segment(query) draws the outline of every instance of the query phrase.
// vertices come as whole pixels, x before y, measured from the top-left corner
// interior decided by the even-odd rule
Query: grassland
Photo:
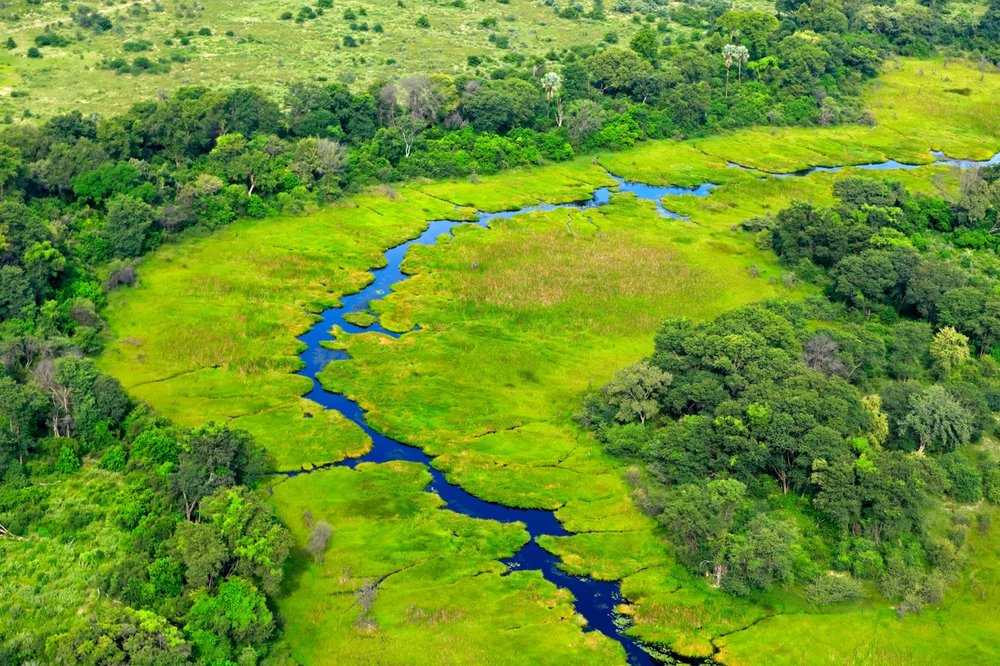
[[[638,27],[623,14],[608,11],[605,21],[560,18],[540,0],[468,0],[464,3],[379,0],[336,2],[319,17],[299,23],[279,18],[286,11],[297,13],[304,4],[277,0],[261,0],[250,4],[211,0],[196,3],[176,1],[122,0],[96,6],[116,26],[104,34],[80,29],[72,22],[71,13],[52,0],[39,5],[13,0],[0,17],[2,32],[15,38],[17,49],[0,52],[0,114],[21,115],[25,109],[42,116],[75,109],[85,112],[108,112],[189,83],[219,86],[254,85],[278,93],[291,81],[310,79],[340,81],[361,87],[381,79],[417,72],[459,73],[476,69],[467,65],[468,56],[479,56],[487,69],[500,63],[505,55],[542,56],[575,44],[600,42],[607,32],[617,32],[624,42]],[[172,61],[168,73],[119,74],[101,67],[102,61],[119,57],[130,61],[137,56]],[[73,42],[64,48],[44,47],[41,60],[26,58],[26,50],[48,25]],[[149,41],[148,51],[125,52],[123,42]],[[351,35],[359,45],[353,49],[343,46],[343,37]],[[490,39],[490,34],[509,40],[505,49]],[[424,29],[416,26],[418,17],[427,16],[430,26]],[[184,46],[174,32],[193,33]],[[485,19],[496,19],[495,28],[480,25]],[[367,30],[351,30],[350,24],[366,24]],[[348,8],[356,14],[355,20],[343,17]],[[15,90],[28,96],[10,97]],[[211,35],[197,34],[206,27]]]
[[[701,142],[648,144],[632,151],[468,182],[419,183],[368,194],[306,217],[242,222],[225,231],[165,249],[140,267],[140,286],[113,295],[110,312],[115,341],[101,362],[133,392],[181,423],[230,419],[251,429],[283,467],[335,460],[368,446],[359,430],[339,418],[303,420],[305,380],[295,377],[297,336],[314,320],[309,313],[363,284],[383,249],[415,235],[426,220],[550,201],[579,200],[609,181],[600,164],[625,177],[679,186],[709,181],[720,184],[707,198],[672,197],[666,207],[691,217],[691,224],[659,218],[651,202],[617,194],[610,205],[581,213],[562,210],[494,222],[490,231],[467,226],[432,247],[415,247],[403,265],[413,276],[376,307],[384,325],[403,331],[418,323],[422,330],[395,340],[369,333],[341,339],[353,360],[334,363],[323,373],[324,384],[358,399],[380,431],[425,448],[448,477],[479,496],[511,504],[554,509],[574,536],[541,540],[573,572],[622,581],[638,635],[691,654],[718,654],[725,663],[751,663],[797,641],[790,663],[864,661],[893,664],[947,645],[959,660],[991,655],[979,640],[942,642],[943,627],[971,627],[977,636],[991,626],[982,609],[995,602],[995,534],[972,540],[983,561],[974,590],[967,580],[941,608],[899,626],[886,609],[860,605],[821,615],[793,596],[737,602],[679,571],[664,551],[653,524],[634,507],[622,471],[573,420],[582,393],[649,350],[656,326],[666,315],[708,317],[739,304],[771,296],[799,297],[808,290],[785,285],[778,265],[732,225],[752,215],[778,210],[794,197],[829,202],[832,182],[856,171],[779,180],[725,167],[727,159],[749,164],[754,156],[789,145],[788,159],[758,165],[776,172],[835,162],[850,150],[852,163],[913,158],[939,148],[958,157],[981,157],[1000,148],[1000,125],[985,94],[957,95],[955,144],[942,143],[953,133],[913,90],[924,80],[944,77],[940,64],[905,62],[870,93],[880,121],[875,129],[833,128],[810,133],[800,130],[753,131]],[[409,464],[331,470],[274,482],[273,500],[301,544],[306,538],[303,511],[334,526],[333,546],[321,565],[299,554],[280,608],[286,620],[286,640],[296,658],[311,663],[524,663],[609,663],[622,659],[617,645],[581,630],[564,593],[530,572],[505,575],[497,559],[515,551],[527,536],[517,527],[470,520],[439,508],[435,497],[422,492],[427,473]],[[900,179],[912,188],[955,194],[959,176],[946,166],[865,174]],[[995,94],[1000,79],[953,63],[946,75]],[[355,593],[369,581],[382,580],[369,623],[360,612]],[[925,112],[927,133],[914,132]]]

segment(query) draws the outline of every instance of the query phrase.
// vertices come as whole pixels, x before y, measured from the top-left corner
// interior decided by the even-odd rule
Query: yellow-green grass
[[[192,426],[206,421],[233,422],[257,435],[281,467],[327,462],[363,452],[369,446],[368,437],[337,414],[324,414],[320,407],[299,397],[310,389],[310,380],[291,374],[301,365],[296,356],[304,346],[294,338],[316,321],[311,312],[335,303],[339,295],[359,289],[370,279],[367,269],[380,263],[382,250],[417,233],[427,218],[445,214],[450,207],[434,199],[407,190],[389,205],[385,195],[371,194],[306,217],[281,217],[258,222],[242,221],[204,241],[170,245],[142,264],[140,284],[133,290],[111,296],[112,330],[116,340],[100,361],[105,369],[119,376],[132,395],[150,402],[181,425]]]
[[[273,486],[273,499],[299,542],[307,540],[309,530],[302,517],[307,510],[313,521],[325,520],[334,530],[322,564],[314,563],[304,551],[297,552],[279,609],[286,623],[284,641],[300,664],[431,664],[454,663],[499,664],[605,664],[623,661],[620,645],[598,633],[584,633],[569,594],[545,582],[538,572],[515,572],[508,575],[498,559],[512,555],[529,538],[522,526],[473,519],[440,508],[441,498],[423,491],[431,476],[421,465],[391,462],[385,465],[362,464],[356,471],[340,468],[285,480]],[[373,611],[376,627],[358,627],[361,610],[354,594],[371,581],[380,581]]]
[[[141,264],[139,286],[110,295],[111,328],[114,340],[100,362],[105,369],[118,376],[133,395],[147,401],[181,425],[192,426],[211,420],[247,428],[267,448],[281,469],[339,460],[366,451],[370,441],[356,426],[300,397],[312,386],[308,379],[290,374],[299,368],[302,345],[295,339],[315,322],[313,313],[335,303],[341,295],[358,290],[371,278],[367,270],[382,263],[382,251],[418,234],[429,219],[468,215],[437,195],[442,185],[430,183],[427,195],[417,189],[377,190],[307,216],[239,222],[206,238],[167,246]],[[524,171],[486,179],[476,188],[485,202],[503,192],[512,206],[534,203],[546,196],[556,200],[581,198],[587,177],[600,181],[604,172],[582,160],[550,169],[544,184],[528,185],[536,172]]]
[[[917,165],[934,161],[930,150],[940,150],[952,157],[982,160],[1000,152],[1000,117],[994,105],[1000,96],[1000,73],[980,70],[977,64],[954,60],[950,62],[904,59],[886,64],[884,74],[869,86],[864,102],[877,119],[874,127],[851,125],[815,128],[753,128],[680,143],[652,142],[647,149],[601,156],[601,161],[618,175],[645,181],[668,179],[673,184],[689,186],[708,180],[722,184],[753,179],[754,174],[733,169],[722,170],[727,161],[773,173],[787,173],[815,166],[835,166],[882,162],[892,159]]]
[[[15,88],[28,93],[27,97],[12,98],[0,88],[0,112],[18,115],[26,109],[41,117],[77,109],[85,113],[114,113],[134,103],[187,84],[229,87],[240,85],[255,85],[277,94],[293,81],[321,79],[348,82],[361,89],[379,80],[414,73],[461,73],[478,71],[466,64],[469,55],[491,59],[482,72],[499,65],[504,54],[538,56],[573,45],[599,43],[606,32],[615,31],[625,43],[639,27],[623,13],[607,10],[606,21],[572,20],[555,17],[552,8],[537,0],[512,0],[504,5],[492,0],[467,0],[464,10],[447,2],[433,3],[406,0],[401,8],[395,0],[357,0],[336,3],[319,18],[299,24],[279,18],[284,11],[297,12],[304,5],[316,5],[313,0],[296,4],[275,0],[235,3],[224,0],[204,0],[195,16],[178,15],[180,2],[165,2],[165,12],[155,12],[149,0],[94,6],[122,29],[98,35],[83,29],[83,41],[76,41],[77,29],[67,12],[55,1],[32,6],[24,0],[15,0],[2,15],[20,14],[19,21],[0,21],[0,33],[13,36],[19,47],[3,58],[23,80]],[[145,56],[154,61],[175,53],[187,54],[189,62],[173,62],[168,74],[120,75],[99,66],[103,59]],[[75,40],[65,48],[42,47],[42,59],[25,58],[26,50],[47,25],[63,24],[60,34]],[[191,37],[189,46],[163,44],[176,30],[196,32],[207,26],[213,35]],[[343,15],[348,8],[368,12],[354,21],[369,24],[368,32],[352,31]],[[132,39],[152,42],[151,52],[125,53],[121,43]],[[487,39],[491,33],[509,38],[509,49],[501,49]],[[129,16],[125,9],[132,5],[150,10],[146,17]],[[351,35],[360,43],[356,49],[341,46],[345,35]],[[431,27],[418,29],[415,24],[419,16],[427,15]],[[483,28],[478,23],[489,17],[497,19],[497,28]],[[382,24],[384,33],[373,32],[374,24]]]
[[[940,604],[925,608],[921,614],[900,621],[887,603],[849,612],[778,615],[763,620],[749,629],[717,640],[722,662],[736,666],[746,664],[798,664],[802,663],[904,665],[992,664],[1000,662],[1000,645],[997,641],[1000,623],[995,610],[1000,602],[1000,531],[995,526],[985,534],[977,531],[974,519],[967,548],[968,565],[960,574],[960,579]],[[994,508],[991,513],[994,524],[1000,513]]]
[[[641,601],[635,610],[656,609],[655,601],[641,602],[646,589],[629,578],[641,570],[676,571],[651,521],[635,509],[619,467],[572,421],[585,391],[606,381],[617,368],[649,353],[654,332],[666,316],[708,317],[741,304],[768,297],[797,297],[804,292],[783,287],[773,257],[753,248],[747,236],[729,231],[711,232],[697,225],[658,217],[652,203],[617,194],[609,206],[582,212],[560,210],[495,221],[489,231],[470,226],[432,247],[414,247],[403,266],[414,276],[374,306],[387,326],[405,331],[418,323],[422,330],[393,341],[375,333],[346,337],[336,345],[349,350],[352,361],[331,363],[321,375],[324,385],[355,397],[370,411],[369,420],[383,432],[426,449],[450,478],[478,496],[512,505],[555,509],[568,529],[586,534],[541,540],[542,546],[560,555],[569,571],[605,579],[623,579]],[[645,636],[687,647],[679,630],[640,623],[636,629]],[[707,644],[718,625],[706,625],[699,644]],[[747,269],[756,263],[762,275],[754,279]],[[722,625],[726,631],[746,624]]]
[[[404,439],[439,457],[437,463],[474,494],[511,504],[555,508],[577,498],[589,499],[622,492],[623,484],[605,466],[591,463],[600,450],[572,427],[571,418],[587,388],[603,382],[615,369],[650,352],[654,330],[670,315],[705,318],[755,299],[801,294],[777,284],[780,273],[770,256],[753,248],[745,236],[728,232],[711,234],[693,224],[666,220],[656,215],[652,203],[617,194],[611,205],[582,212],[559,210],[494,221],[489,231],[470,226],[433,246],[415,246],[402,267],[414,277],[398,285],[391,297],[373,304],[386,326],[405,331],[418,324],[422,330],[394,341],[372,333],[342,339],[353,360],[329,364],[321,376],[325,384],[359,397],[372,422],[389,435],[405,433]],[[748,269],[755,263],[763,274],[755,279]],[[572,507],[564,507],[559,515],[572,514]],[[595,477],[581,484],[581,473]]]

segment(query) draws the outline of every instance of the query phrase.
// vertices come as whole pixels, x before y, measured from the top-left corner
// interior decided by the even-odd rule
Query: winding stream
[[[658,214],[666,218],[685,219],[664,207],[662,200],[670,196],[707,196],[716,185],[709,182],[694,188],[661,187],[610,176],[618,183],[613,191],[610,187],[597,188],[588,201],[557,204],[541,204],[504,212],[480,213],[471,221],[437,220],[429,222],[423,234],[385,251],[386,266],[371,271],[373,279],[363,290],[341,298],[341,306],[327,309],[316,324],[299,339],[307,345],[300,357],[305,366],[297,373],[312,380],[313,387],[306,397],[328,410],[335,410],[360,427],[372,440],[372,450],[360,457],[345,460],[333,466],[353,468],[363,462],[407,461],[424,465],[433,479],[424,490],[438,494],[449,510],[478,519],[490,519],[505,523],[522,522],[532,538],[514,556],[504,561],[510,570],[539,570],[548,581],[573,593],[576,611],[586,619],[590,630],[596,630],[621,643],[632,666],[661,663],[643,648],[639,641],[626,633],[631,621],[615,612],[615,606],[623,602],[619,581],[603,581],[568,574],[557,567],[560,559],[539,546],[536,540],[541,535],[566,536],[570,534],[557,519],[553,511],[515,508],[479,499],[449,481],[432,464],[432,458],[421,450],[380,434],[368,424],[365,410],[346,396],[324,390],[315,376],[330,362],[349,358],[346,352],[328,349],[321,344],[332,339],[331,329],[337,325],[347,334],[375,332],[397,338],[402,334],[387,330],[378,322],[364,328],[345,320],[347,314],[368,311],[372,303],[386,297],[395,285],[409,278],[399,267],[412,245],[431,245],[458,226],[473,224],[487,229],[493,220],[510,218],[531,212],[564,209],[583,211],[609,204],[612,192],[629,192],[644,200],[654,201]],[[962,168],[1000,163],[1000,153],[988,161],[978,162],[951,159],[934,152],[935,164],[948,164]],[[732,167],[775,177],[801,177],[820,171],[838,171],[844,167],[819,167],[787,174],[769,174],[731,163]],[[863,169],[909,169],[918,167],[891,161],[857,166]],[[657,647],[656,651],[678,662],[696,664],[702,660],[684,658]],[[315,470],[300,470],[284,473],[293,476]]]

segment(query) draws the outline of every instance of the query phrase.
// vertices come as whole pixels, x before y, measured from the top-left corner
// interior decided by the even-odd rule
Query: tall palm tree
[[[737,59],[738,47],[733,44],[726,44],[722,50],[722,54],[726,70],[725,95],[728,99],[728,85],[731,67]]]

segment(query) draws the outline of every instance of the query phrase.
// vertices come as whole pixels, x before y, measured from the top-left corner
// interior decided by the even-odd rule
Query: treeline
[[[981,447],[967,446],[991,432],[1000,402],[1000,343],[994,310],[1000,313],[994,255],[964,254],[949,248],[940,227],[991,224],[968,217],[968,197],[953,205],[934,198],[914,197],[896,182],[852,178],[836,182],[837,206],[823,210],[798,202],[772,218],[746,223],[799,275],[823,285],[827,296],[801,304],[771,303],[745,307],[702,323],[674,318],[663,325],[650,358],[620,371],[608,385],[588,398],[580,418],[595,430],[609,452],[641,464],[632,475],[637,503],[658,520],[680,561],[737,595],[799,582],[814,603],[845,601],[865,595],[865,580],[877,583],[884,597],[896,601],[901,616],[939,600],[963,563],[962,545],[970,523],[987,530],[990,515],[943,503],[1000,502],[1000,463]]]
[[[132,403],[116,380],[99,372],[91,360],[72,352],[66,340],[28,337],[4,342],[2,352],[8,375],[0,378],[0,536],[25,542],[68,571],[43,567],[40,581],[18,580],[25,555],[17,541],[5,547],[5,628],[0,641],[0,663],[38,662],[72,664],[155,663],[255,663],[267,653],[277,625],[267,600],[278,593],[292,538],[251,486],[267,467],[263,453],[247,433],[211,424],[185,432],[174,428],[143,406]],[[18,597],[13,590],[33,584],[60,588],[41,609]],[[84,584],[88,599],[74,599],[70,589]]]
[[[858,101],[859,83],[875,75],[883,59],[913,40],[881,29],[864,8],[847,2],[783,4],[776,15],[754,10],[717,11],[705,16],[711,27],[703,40],[673,43],[655,21],[639,30],[628,45],[586,45],[532,60],[516,56],[484,75],[413,75],[353,92],[343,85],[317,82],[292,85],[280,104],[254,89],[222,91],[185,87],[166,99],[139,103],[122,115],[100,118],[74,113],[55,117],[40,125],[17,124],[0,132],[0,231],[8,241],[0,249],[0,317],[39,324],[41,307],[49,307],[46,324],[65,334],[91,328],[86,310],[100,308],[103,289],[136,279],[131,260],[189,227],[215,228],[239,217],[298,211],[370,184],[422,176],[437,177],[494,173],[510,167],[569,159],[584,151],[626,148],[643,139],[685,136],[758,123],[798,124],[870,121]],[[935,43],[963,44],[957,35],[935,30]],[[963,242],[986,244],[990,239],[970,234]]]

